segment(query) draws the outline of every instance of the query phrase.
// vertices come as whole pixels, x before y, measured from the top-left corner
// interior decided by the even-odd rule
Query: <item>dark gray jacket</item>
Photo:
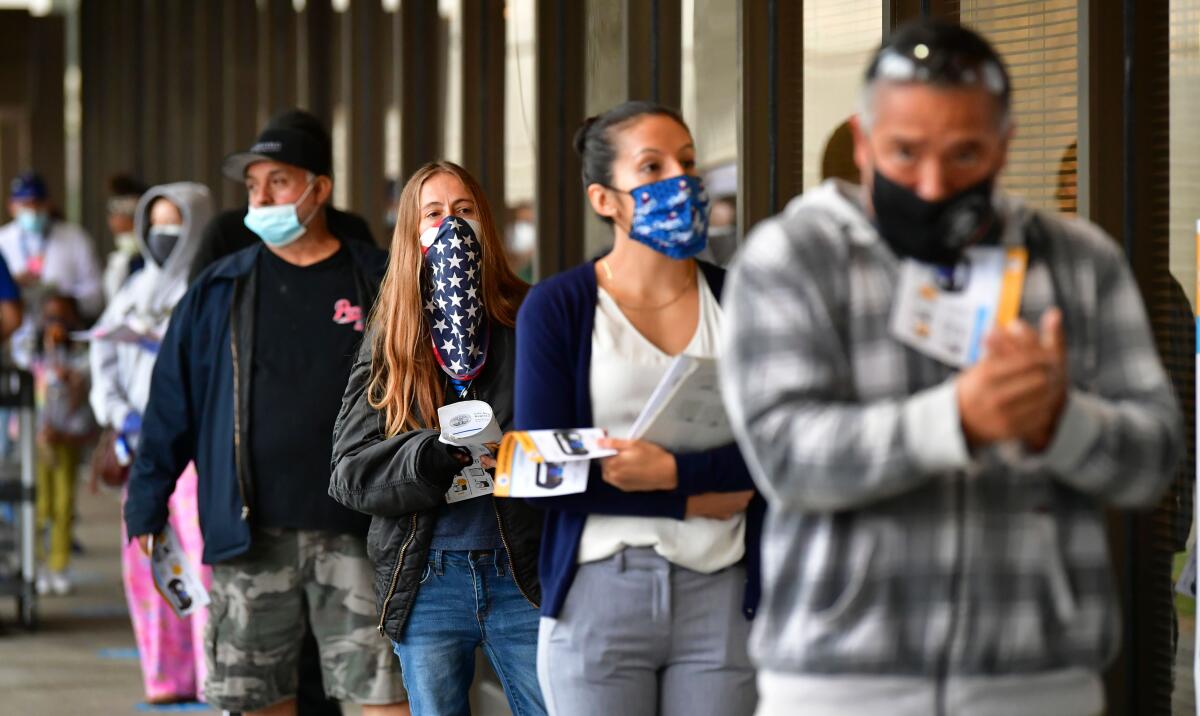
[[[455,470],[440,470],[438,475],[423,474],[421,466],[432,461],[421,459],[423,449],[440,449],[437,430],[414,430],[386,438],[384,415],[370,406],[365,392],[369,381],[372,340],[366,338],[351,373],[334,432],[330,495],[341,504],[373,516],[368,536],[368,553],[375,565],[377,602],[380,613],[379,632],[399,641],[414,600],[426,564],[439,508],[444,502]],[[543,515],[520,500],[495,499],[496,516],[509,559],[509,567],[523,596],[538,608],[542,591],[536,574]],[[515,339],[513,329],[493,324],[488,360],[482,374],[472,383],[470,397],[490,404],[503,430],[511,429],[515,354]]]

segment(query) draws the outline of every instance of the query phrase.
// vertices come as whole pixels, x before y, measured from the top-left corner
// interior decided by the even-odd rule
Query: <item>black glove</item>
[[[420,476],[436,484],[445,483],[448,489],[450,480],[473,462],[470,451],[460,447],[444,444],[435,438],[427,441],[418,454],[417,465]]]

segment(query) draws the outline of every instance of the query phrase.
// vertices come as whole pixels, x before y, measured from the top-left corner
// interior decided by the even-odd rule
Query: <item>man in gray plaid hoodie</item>
[[[926,21],[897,30],[877,53],[867,72],[861,111],[852,123],[863,187],[833,181],[792,201],[783,213],[756,227],[729,279],[723,383],[730,415],[748,464],[771,507],[763,543],[764,595],[750,645],[760,671],[760,715],[1099,714],[1104,710],[1101,672],[1119,650],[1120,610],[1106,546],[1103,509],[1151,506],[1167,483],[1182,445],[1180,415],[1154,345],[1139,292],[1116,242],[1087,221],[1032,210],[995,189],[1012,134],[1009,78],[1001,58],[978,34],[954,25]],[[926,355],[893,335],[892,318],[905,262],[954,268],[974,246],[1023,247],[1029,252],[1018,320],[987,335],[981,358],[960,369]]]

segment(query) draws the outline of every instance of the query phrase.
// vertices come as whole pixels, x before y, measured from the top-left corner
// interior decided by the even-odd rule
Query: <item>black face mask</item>
[[[149,230],[146,240],[147,248],[154,261],[160,266],[164,265],[176,246],[180,237],[180,227],[168,226],[154,227]]]
[[[924,263],[947,266],[957,264],[966,248],[982,240],[999,228],[999,221],[992,203],[994,177],[990,177],[954,195],[937,202],[924,201],[912,191],[893,182],[876,170],[871,194],[876,224],[881,235],[896,254],[902,258],[911,258]]]

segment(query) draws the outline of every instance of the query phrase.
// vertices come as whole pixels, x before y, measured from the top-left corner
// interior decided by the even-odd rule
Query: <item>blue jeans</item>
[[[399,658],[413,716],[467,716],[470,712],[468,693],[474,676],[475,648],[482,647],[500,680],[514,716],[544,715],[545,709],[537,678],[536,664],[539,611],[525,599],[510,575],[505,551],[432,551],[401,640],[392,643]]]

